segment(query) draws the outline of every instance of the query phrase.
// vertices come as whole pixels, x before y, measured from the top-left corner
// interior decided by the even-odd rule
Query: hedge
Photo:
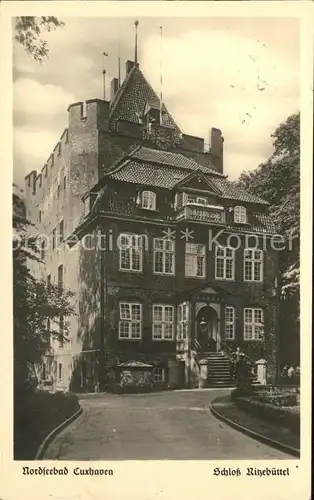
[[[40,445],[45,438],[50,432],[64,421],[73,415],[79,408],[78,398],[75,394],[69,393],[58,392],[54,394],[44,391],[32,390],[25,390],[21,391],[16,391],[14,397],[14,460],[30,460],[34,459]]]
[[[265,403],[247,397],[239,396],[237,397],[233,397],[235,404],[241,409],[252,415],[269,420],[289,429],[293,432],[299,434],[300,432],[300,414],[292,411],[287,407],[281,407]]]

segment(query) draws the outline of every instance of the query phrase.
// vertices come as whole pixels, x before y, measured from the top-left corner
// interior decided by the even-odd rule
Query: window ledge
[[[144,210],[142,211],[153,213],[153,214],[160,213],[160,210],[147,208],[141,206],[137,207],[140,209],[138,210]]]
[[[143,270],[131,270],[123,269],[119,268],[119,271],[125,273],[133,273],[140,274],[142,273],[143,275]]]
[[[264,280],[248,280],[244,279],[243,282],[246,283],[258,283],[263,284]]]
[[[121,341],[141,341],[142,339],[142,337],[138,338],[133,338],[127,337],[129,338],[122,337],[118,337],[118,340]]]
[[[188,279],[197,279],[197,280],[201,279],[205,279],[207,278],[205,275],[203,276],[186,275],[185,275],[185,278]]]
[[[155,275],[162,276],[170,276],[174,277],[175,275],[175,273],[169,273],[159,272],[153,271],[154,276]]]
[[[152,338],[152,341],[161,342],[174,342],[175,340],[174,338],[170,339],[166,339],[162,338],[163,339]]]

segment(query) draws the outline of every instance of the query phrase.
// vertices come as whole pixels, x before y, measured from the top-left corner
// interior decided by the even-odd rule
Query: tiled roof
[[[270,215],[258,212],[253,212],[251,219],[251,223],[246,225],[242,227],[238,224],[231,224],[227,225],[227,230],[233,230],[239,232],[257,232],[267,234],[275,234],[277,233],[275,225]]]
[[[248,192],[241,187],[235,185],[233,182],[229,181],[225,178],[211,177],[211,182],[223,193],[223,197],[226,199],[234,200],[251,203],[255,203],[259,204],[268,205],[268,202]]]
[[[165,166],[156,166],[134,161],[132,161],[116,172],[111,174],[111,178],[119,181],[150,186],[151,187],[155,187],[168,189],[172,189],[177,182],[185,177],[186,177],[186,172],[179,171],[175,172],[175,170]]]
[[[172,189],[179,182],[190,175],[192,171],[201,170],[219,192],[224,199],[267,205],[267,202],[237,186],[233,183],[229,181],[222,175],[206,167],[201,166],[192,159],[185,157],[181,154],[152,149],[144,147],[140,147],[128,156],[129,160],[127,160],[119,167],[110,174],[111,178],[119,181],[167,189]]]
[[[136,152],[132,154],[132,158],[145,162],[174,167],[182,169],[193,170],[200,170],[205,173],[210,173],[213,175],[224,178],[223,174],[217,172],[209,167],[203,166],[196,162],[193,158],[189,158],[179,153],[172,152],[161,150],[153,149],[145,147],[141,147]]]
[[[110,122],[118,120],[124,120],[135,123],[141,123],[140,119],[143,115],[146,103],[148,100],[152,102],[159,102],[159,98],[149,83],[148,83],[140,69],[134,66],[125,79],[115,97],[110,109],[110,114],[109,118]],[[163,124],[180,132],[180,130],[167,109],[163,103]]]

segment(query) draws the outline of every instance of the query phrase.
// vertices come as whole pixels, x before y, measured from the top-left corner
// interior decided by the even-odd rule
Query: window
[[[216,246],[216,260],[215,267],[216,279],[225,279],[230,280],[234,279],[234,271],[235,257],[233,248],[227,247]]]
[[[196,195],[183,193],[183,204],[193,204],[204,205],[208,205],[208,199],[205,197],[200,197]]]
[[[63,288],[63,265],[60,265],[58,268],[58,287],[61,291]]]
[[[64,222],[62,219],[59,224],[59,241],[60,239],[59,243],[62,243],[64,238]]]
[[[154,273],[165,274],[169,274],[174,275],[175,251],[175,241],[168,239],[164,239],[154,238]]]
[[[56,245],[56,229],[54,229],[52,233],[52,249],[55,249]]]
[[[63,181],[63,186],[64,192],[66,189],[67,185],[67,181],[66,176],[64,176]]]
[[[264,319],[263,310],[259,308],[244,308],[244,340],[259,340],[261,332],[262,334]]]
[[[41,260],[44,260],[45,258],[45,254],[46,242],[45,240],[41,242],[41,247],[40,256]]]
[[[59,347],[63,348],[64,344],[64,317],[62,314],[59,319]]]
[[[165,382],[166,380],[166,372],[164,368],[160,367],[156,367],[154,370],[154,382]]]
[[[85,216],[89,214],[90,213],[91,205],[91,197],[89,193],[84,199],[83,201],[84,203],[84,214]]]
[[[187,338],[188,334],[188,304],[185,302],[178,305],[178,312],[177,327],[178,329],[177,334],[178,340],[183,340]]]
[[[235,337],[235,311],[234,307],[230,306],[226,306],[225,311],[225,336],[226,340],[233,340]]]
[[[244,249],[244,281],[259,281],[259,282],[263,281],[263,250]]]
[[[52,342],[51,324],[51,321],[48,317],[47,322],[47,326],[46,324],[47,329],[48,343],[49,346],[51,346]]]
[[[156,195],[154,192],[148,191],[144,191],[142,194],[142,203],[141,207],[148,210],[156,210]]]
[[[234,209],[234,222],[237,223],[246,223],[247,221],[247,215],[246,208],[243,206],[235,206]]]
[[[138,235],[130,234],[121,234],[119,238],[118,244],[120,253],[120,270],[135,271],[142,271],[143,244],[142,237]]]
[[[142,332],[142,305],[137,303],[120,303],[120,310],[119,333],[119,339],[140,339]]]
[[[186,243],[185,256],[185,275],[193,277],[205,277],[205,264],[206,246],[202,244]]]
[[[173,340],[174,326],[174,307],[170,305],[153,305],[153,334],[152,336],[154,340]]]
[[[58,379],[61,380],[62,378],[62,365],[60,362],[58,365]]]

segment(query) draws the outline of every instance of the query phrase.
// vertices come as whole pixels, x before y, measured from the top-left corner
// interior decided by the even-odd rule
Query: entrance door
[[[217,352],[217,346],[218,324],[218,316],[216,311],[212,307],[208,306],[204,306],[197,314],[197,337],[203,353],[210,352]]]

